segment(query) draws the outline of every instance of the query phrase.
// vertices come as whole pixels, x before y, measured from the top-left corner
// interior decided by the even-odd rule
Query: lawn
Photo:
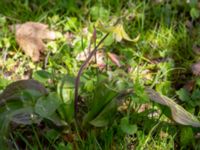
[[[0,118],[0,149],[33,150],[97,150],[159,150],[200,149],[200,41],[200,2],[196,0],[151,0],[147,1],[136,0],[32,0],[0,0],[0,7]]]

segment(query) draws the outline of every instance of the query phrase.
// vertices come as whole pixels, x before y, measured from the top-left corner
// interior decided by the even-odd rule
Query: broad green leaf
[[[74,101],[70,102],[72,103],[64,103],[61,105],[60,106],[58,109],[58,112],[61,118],[69,123],[71,123],[74,118]]]
[[[186,89],[182,88],[180,90],[176,91],[177,96],[178,94],[179,99],[186,102],[186,101],[190,101],[191,100],[190,95],[190,94]]]
[[[0,79],[0,89],[1,89],[5,87],[9,84],[9,81],[6,79]]]
[[[28,80],[20,80],[12,83],[7,86],[5,90],[4,90],[2,94],[0,94],[0,105],[3,105],[8,102],[12,100],[19,100],[23,101],[27,99],[26,97],[28,92],[33,98],[33,100],[35,96],[35,100],[36,99],[41,96],[47,94],[47,90],[46,89],[42,84],[37,81],[30,79]]]
[[[163,94],[164,95],[170,94],[172,90],[171,86],[171,82],[169,81],[162,81],[164,82],[160,82],[160,83],[156,85],[156,91],[157,91]]]
[[[195,137],[194,139],[194,134],[191,127],[182,127],[181,129],[180,136],[180,140],[182,148],[184,148],[186,146],[191,146],[192,144],[193,142],[194,144]]]
[[[41,70],[34,72],[32,76],[33,76],[34,79],[44,84],[48,83],[48,79],[49,81],[52,77],[50,73],[44,70]]]
[[[74,88],[75,78],[71,76],[68,76],[68,75],[64,77],[58,84],[57,88],[57,92],[61,98],[64,103],[58,108],[58,112],[62,119],[63,119],[69,123],[73,120],[74,114]]]
[[[115,98],[117,94],[116,92],[111,90],[111,89],[106,88],[106,84],[105,82],[107,81],[103,81],[98,83],[96,88],[94,92],[94,98],[90,105],[89,111],[84,117],[83,121],[83,125],[85,125],[92,120],[101,112],[102,112],[106,105],[110,103],[109,102]]]
[[[184,125],[190,125],[194,127],[200,127],[200,123],[198,119],[190,113],[187,111],[182,107],[176,103],[171,99],[158,93],[152,89],[148,88],[145,89],[145,90],[151,100],[158,103],[169,107],[171,110],[173,120],[178,123]]]
[[[44,134],[45,137],[50,143],[53,142],[59,138],[60,134],[60,132],[54,129],[51,129],[47,130]]]
[[[86,88],[86,91],[91,92],[95,89],[94,81],[92,79],[87,81],[86,80],[84,87],[85,90]]]
[[[35,107],[35,112],[42,117],[47,118],[54,114],[57,109],[60,105],[61,104],[61,100],[60,99],[56,93],[51,93],[47,96],[43,96],[38,99],[36,104]]]
[[[21,125],[19,124],[25,125],[29,125],[35,123],[40,123],[41,119],[40,117],[35,114],[33,110],[34,110],[32,106],[28,106],[24,107],[19,101],[10,101],[9,103],[0,107],[0,144],[2,149],[5,149],[4,146],[7,146],[7,137],[9,132],[10,124],[11,122],[15,124],[16,125]]]
[[[136,133],[137,129],[137,126],[134,124],[129,124],[129,117],[123,117],[120,122],[120,128],[123,129],[121,130],[127,134],[132,134]]]
[[[108,20],[109,18],[109,11],[104,8],[101,6],[93,6],[90,11],[91,16],[93,20],[101,19],[104,20]]]
[[[36,113],[35,115],[34,108],[32,107],[24,107],[26,108],[21,108],[14,111],[10,114],[10,121],[15,123],[17,124],[26,125],[30,125],[34,123],[38,123],[37,124],[41,122],[42,118],[40,118]]]
[[[52,122],[52,123],[58,127],[61,127],[69,125],[66,123],[68,122],[66,122],[59,117],[56,113],[53,113],[52,115],[46,118],[47,119]]]
[[[90,120],[90,124],[91,124],[97,127],[102,127],[108,125],[108,123],[112,121],[112,120],[115,115],[115,113],[117,109],[117,103],[116,99],[114,99],[109,103],[107,104],[97,116],[96,118],[91,121]]]
[[[198,18],[200,15],[200,11],[194,7],[192,9],[191,7],[190,14],[193,20]]]
[[[1,15],[0,16],[0,26],[4,26],[6,23],[6,17]]]
[[[109,34],[111,35],[107,35],[109,36],[104,40],[104,44],[105,46],[109,46],[113,44],[114,43],[114,39],[113,35]]]
[[[135,102],[136,99],[139,99],[138,103],[145,103],[149,102],[149,100],[148,96],[145,92],[145,88],[144,87],[140,82],[136,80],[136,82],[134,84],[134,95],[132,96]]]
[[[78,25],[78,21],[76,17],[67,17],[67,21],[64,26],[64,31],[73,30],[75,30],[76,32]]]
[[[75,78],[67,75],[68,76],[66,76],[58,83],[57,88],[57,92],[62,99],[64,103],[71,103],[72,99],[73,101],[74,92],[74,88]]]
[[[191,98],[193,99],[191,100],[199,101],[200,99],[200,90],[199,89],[195,89],[192,93]]]

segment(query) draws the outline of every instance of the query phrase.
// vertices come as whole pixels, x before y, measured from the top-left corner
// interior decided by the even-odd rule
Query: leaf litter
[[[14,31],[15,31],[15,37],[17,42],[20,47],[25,53],[27,56],[31,57],[32,61],[35,62],[39,61],[41,57],[41,54],[44,53],[45,47],[44,40],[54,40],[58,37],[57,36],[56,32],[48,29],[48,25],[42,23],[34,22],[26,22],[26,23],[14,25],[10,26],[11,30]]]

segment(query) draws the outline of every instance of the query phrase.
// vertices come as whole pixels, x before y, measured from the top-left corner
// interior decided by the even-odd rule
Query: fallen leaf
[[[106,65],[105,58],[106,58],[106,54],[102,51],[97,51],[96,56],[93,57],[90,62],[93,63],[95,62],[97,65],[99,69],[104,69]],[[122,66],[120,62],[119,56],[113,53],[108,52],[107,55],[110,60],[116,65],[119,67],[121,67]],[[85,61],[89,55],[90,53],[90,52],[87,48],[86,50],[82,52],[77,55],[76,60],[81,61]],[[96,59],[96,63],[95,61]]]
[[[34,22],[27,22],[23,24],[18,24],[15,26],[10,26],[11,30],[15,30],[16,32],[15,34],[16,40],[19,45],[25,53],[27,55],[31,57],[32,59],[32,61],[36,62],[40,60],[40,54],[45,51],[45,46],[43,42],[44,38],[45,39],[53,40],[56,39],[56,33],[57,32],[51,31],[48,29],[48,25],[40,23]]]
[[[145,90],[147,93],[150,99],[155,102],[169,107],[171,110],[173,120],[178,123],[184,125],[190,125],[194,127],[200,127],[200,123],[198,119],[190,113],[187,111],[182,107],[176,103],[171,99],[165,96],[160,94],[152,89],[148,88],[145,89]]]
[[[119,56],[116,55],[116,54],[108,52],[109,53],[107,53],[110,60],[119,67],[121,67],[121,65],[120,61]]]
[[[191,80],[187,82],[186,82],[184,86],[185,89],[189,91],[189,92],[193,90],[195,86],[195,80]]]
[[[90,62],[93,62],[94,64],[96,58],[96,63],[99,68],[102,69],[106,66],[104,65],[106,65],[104,60],[105,56],[104,52],[100,51],[97,51],[96,56],[94,55]],[[89,55],[90,53],[91,52],[87,49],[77,55],[76,60],[81,61],[85,61]]]
[[[200,61],[192,65],[191,69],[193,74],[196,75],[200,75]]]

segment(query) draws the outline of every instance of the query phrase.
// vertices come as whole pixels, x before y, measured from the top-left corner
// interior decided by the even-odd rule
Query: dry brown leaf
[[[48,39],[53,40],[56,38],[56,34],[54,31],[50,31],[48,28],[48,25],[40,23],[34,22],[27,22],[23,24],[19,24],[13,27],[14,26],[9,27],[12,29],[10,30],[15,30],[16,32],[15,34],[16,40],[19,45],[25,53],[27,55],[31,57],[32,59],[32,61],[36,62],[40,60],[40,53],[44,51],[45,50],[45,46],[43,42],[44,39]]]
[[[106,65],[104,60],[105,56],[104,52],[102,51],[97,51],[96,56],[95,56],[92,58],[90,62],[95,62],[95,57],[96,57],[96,63],[99,69],[103,69],[105,66]],[[86,50],[82,52],[77,55],[76,60],[81,61],[85,61],[89,55],[91,51],[90,52],[87,48]]]
[[[120,62],[119,56],[113,53],[107,52],[109,53],[107,53],[110,60],[119,67],[121,67],[122,66]]]
[[[176,103],[171,99],[165,96],[160,94],[152,89],[148,88],[145,89],[145,90],[151,100],[155,102],[169,107],[171,111],[173,120],[178,123],[184,125],[190,125],[194,127],[200,127],[200,122],[197,118],[187,111],[181,106]]]
[[[95,56],[92,58],[90,62],[95,62],[95,57],[96,57],[96,63],[99,69],[101,69],[105,68],[106,64],[105,60],[106,56],[106,54],[102,51],[97,51],[96,56]],[[110,60],[116,65],[119,67],[123,66],[121,65],[119,56],[113,53],[108,52],[107,55]],[[87,49],[77,55],[76,60],[81,61],[85,61],[89,55],[90,53],[91,52]]]
[[[200,61],[192,65],[191,69],[193,74],[196,75],[200,75]]]
[[[195,80],[191,80],[187,82],[186,82],[184,86],[185,89],[189,91],[192,91],[194,89],[195,85]]]

